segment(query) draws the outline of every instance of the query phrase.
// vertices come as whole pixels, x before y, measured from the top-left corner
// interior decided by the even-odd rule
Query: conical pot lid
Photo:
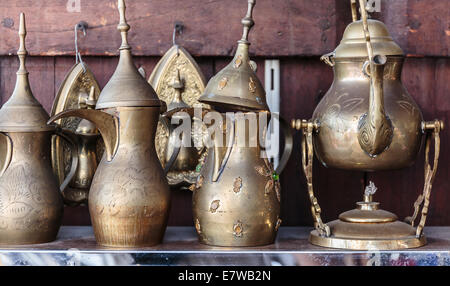
[[[156,93],[149,83],[142,77],[132,60],[131,48],[128,43],[127,36],[130,26],[126,23],[125,12],[126,8],[124,0],[118,0],[118,7],[120,15],[120,22],[117,29],[121,32],[122,44],[120,48],[120,57],[118,65],[115,72],[107,84],[102,91],[97,102],[96,109],[100,109],[116,107],[134,106],[147,107],[158,107],[162,105]]]
[[[244,28],[242,39],[238,41],[238,45],[236,53],[231,63],[224,68],[215,76],[210,80],[203,94],[198,101],[215,106],[224,106],[232,108],[256,110],[269,110],[266,101],[266,94],[264,89],[255,72],[256,66],[254,62],[250,61],[249,54],[249,49],[250,43],[248,40],[248,35],[250,30],[254,24],[252,17],[252,13],[256,0],[248,0],[248,13],[242,21]]]
[[[351,22],[346,28],[343,37],[338,47],[336,48],[334,58],[367,57],[367,46],[364,34],[363,24],[362,20]],[[368,19],[368,25],[369,33],[374,55],[397,56],[402,56],[404,51],[394,42],[384,23],[378,20]]]
[[[20,17],[19,38],[20,36],[20,47],[17,53],[19,58],[20,64],[17,75],[15,88],[10,98],[3,106],[0,110],[0,132],[36,132],[53,130],[55,126],[48,126],[47,123],[49,116],[42,106],[33,95],[30,86],[28,76],[28,72],[25,65],[25,60],[27,53],[25,45],[26,32],[25,19],[25,15],[21,12]]]

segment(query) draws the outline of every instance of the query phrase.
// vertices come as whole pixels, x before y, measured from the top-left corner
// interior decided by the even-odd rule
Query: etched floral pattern
[[[48,228],[49,217],[53,214],[52,210],[57,208],[56,196],[49,196],[47,186],[42,178],[33,173],[30,165],[26,163],[11,165],[0,181],[0,229],[10,229],[21,230],[25,229],[42,230]]]
[[[264,159],[265,165],[263,166],[256,166],[255,169],[258,174],[262,176],[270,178],[267,182],[265,186],[264,191],[265,195],[269,195],[272,190],[274,190],[278,201],[280,202],[281,200],[280,188],[281,189],[280,183],[278,179],[278,176],[273,170],[272,164],[266,159]]]

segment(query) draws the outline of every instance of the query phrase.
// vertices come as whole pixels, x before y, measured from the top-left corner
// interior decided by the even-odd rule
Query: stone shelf
[[[287,265],[291,266],[314,265],[428,265],[445,265],[450,266],[450,227],[428,227],[424,229],[429,243],[422,248],[394,251],[355,251],[331,249],[314,246],[308,243],[307,238],[311,228],[307,227],[281,227],[275,244],[261,247],[232,248],[222,247],[211,247],[198,243],[194,227],[168,227],[162,244],[154,247],[135,249],[105,248],[96,244],[91,227],[66,226],[61,228],[57,240],[50,243],[27,246],[0,246],[0,265],[132,265],[160,265],[193,266],[206,265],[215,266],[219,265],[230,266],[272,266]]]

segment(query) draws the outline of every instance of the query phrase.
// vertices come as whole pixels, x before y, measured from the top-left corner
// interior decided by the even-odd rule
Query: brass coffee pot
[[[170,203],[170,195],[169,186],[160,163],[157,157],[154,142],[156,128],[159,116],[165,107],[158,98],[154,90],[142,76],[136,68],[132,61],[131,49],[127,40],[127,33],[130,28],[125,19],[125,5],[124,0],[119,0],[118,5],[120,20],[118,27],[122,37],[118,67],[110,80],[102,91],[96,105],[96,110],[86,109],[69,110],[52,117],[49,122],[65,117],[74,116],[89,120],[95,124],[104,140],[105,146],[105,153],[98,167],[93,179],[89,196],[89,209],[96,239],[100,245],[116,247],[136,247],[151,246],[161,242],[166,228]]]
[[[177,146],[176,142],[180,135],[175,130],[182,124],[186,124],[189,120],[192,127],[203,126],[200,122],[200,118],[194,117],[194,108],[201,108],[210,109],[209,105],[201,104],[198,100],[204,91],[206,85],[206,81],[200,68],[188,51],[181,46],[177,44],[176,39],[177,34],[181,34],[184,28],[183,24],[177,21],[175,24],[172,37],[173,45],[163,56],[154,69],[148,80],[157,93],[159,98],[167,104],[167,111],[160,118],[158,125],[155,141],[158,156],[165,170],[169,184],[174,189],[184,189],[195,182],[199,174],[198,169],[199,164],[206,155],[206,148],[202,148],[198,140],[201,140],[197,134],[201,134],[194,129],[191,133],[190,144],[184,144]]]
[[[292,126],[297,129],[303,129],[304,137],[302,142],[303,166],[308,182],[308,189],[316,230],[311,233],[310,242],[322,246],[355,249],[395,249],[417,247],[425,244],[426,240],[422,233],[426,218],[432,184],[437,167],[439,152],[439,133],[444,124],[440,121],[427,122],[423,121],[422,113],[401,82],[401,74],[404,57],[402,50],[392,39],[383,23],[379,21],[368,19],[365,0],[359,0],[362,20],[357,20],[356,0],[351,0],[353,21],[346,29],[341,42],[334,52],[324,55],[321,59],[334,68],[334,80],[332,86],[318,105],[310,121],[302,120],[293,121]],[[422,144],[422,137],[425,133],[427,138],[426,145],[425,184],[423,193],[414,205],[415,212],[412,218],[408,218],[407,223],[398,221],[396,215],[379,209],[379,204],[371,201],[376,188],[372,183],[366,190],[363,202],[357,203],[357,209],[341,214],[338,220],[325,225],[321,219],[321,210],[313,191],[312,175],[313,149],[322,164],[327,167],[351,170],[366,171],[391,170],[407,167],[414,163]],[[428,164],[431,137],[435,138],[435,155],[433,168]],[[414,223],[421,203],[423,203],[422,216],[419,225],[414,229]]]
[[[63,122],[64,129],[58,123],[58,128],[60,128],[60,132],[70,138],[77,145],[78,155],[77,153],[78,166],[71,180],[62,193],[65,204],[71,206],[75,206],[87,203],[89,191],[92,181],[94,175],[100,159],[99,154],[103,153],[100,134],[94,124],[86,119],[82,119],[78,124],[74,126],[69,125],[75,121],[69,121]],[[57,176],[64,176],[66,171],[66,166],[68,163],[65,145],[58,137],[52,139],[52,159],[53,169]],[[86,109],[95,109],[96,102],[95,95],[95,87],[91,86],[90,94],[87,98],[83,98],[80,94],[80,105],[84,105]]]
[[[15,88],[11,97],[0,110],[0,244],[16,245],[25,244],[33,244],[49,242],[55,239],[61,223],[63,212],[63,203],[60,193],[60,188],[53,174],[50,159],[50,142],[52,134],[56,131],[55,126],[50,126],[46,124],[49,117],[45,110],[32,94],[28,78],[28,72],[25,65],[25,60],[27,53],[25,45],[26,30],[25,23],[25,16],[22,12],[20,16],[19,34],[20,38],[20,47],[17,53],[20,63]],[[77,160],[75,155],[69,175],[64,182],[62,188],[71,180],[77,165]],[[73,146],[72,154],[76,155],[76,146]]]
[[[87,203],[91,183],[97,167],[103,153],[103,142],[99,132],[94,124],[87,120],[73,117],[60,119],[55,122],[62,132],[78,145],[78,166],[72,179],[62,193],[65,204],[71,206],[75,206]],[[75,26],[75,48],[76,62],[74,66],[70,69],[62,83],[54,100],[50,116],[55,115],[65,110],[76,109],[95,109],[96,102],[100,93],[100,87],[88,65],[84,62],[78,49],[77,35],[79,30],[86,32],[87,24],[81,22]],[[53,136],[51,146],[53,171],[61,183],[67,175],[71,162],[67,144],[57,136]]]
[[[198,149],[195,145],[194,138],[191,137],[191,143],[185,147],[181,139],[181,145],[176,142],[185,134],[180,134],[175,131],[177,127],[185,121],[190,121],[192,126],[196,126],[194,121],[199,119],[194,117],[194,109],[185,103],[181,96],[184,85],[178,69],[176,75],[171,85],[175,92],[173,100],[167,106],[168,111],[163,114],[160,119],[167,131],[167,137],[165,149],[162,155],[166,173],[170,185],[175,186],[181,186],[183,189],[196,182],[198,175],[199,165],[206,155],[204,147]],[[195,133],[191,131],[191,136]]]
[[[235,111],[244,111],[239,113],[216,114],[215,120],[221,128],[213,134],[212,139],[213,143],[201,167],[200,175],[193,189],[193,213],[195,225],[201,243],[220,246],[253,246],[270,244],[274,242],[278,229],[281,223],[280,214],[280,185],[278,175],[283,169],[290,155],[292,140],[289,131],[286,136],[286,147],[278,169],[275,171],[268,159],[263,146],[258,140],[254,146],[250,143],[253,138],[264,138],[267,128],[267,122],[257,120],[259,115],[271,116],[266,103],[265,92],[255,73],[256,65],[249,58],[249,48],[248,33],[253,25],[252,12],[256,1],[248,0],[248,13],[242,21],[244,27],[243,38],[239,41],[235,57],[231,63],[210,80],[200,101],[224,109]],[[250,129],[259,130],[252,135]],[[219,132],[223,132],[224,136],[220,136]],[[255,120],[251,121],[252,115]],[[259,128],[260,123],[264,125]]]

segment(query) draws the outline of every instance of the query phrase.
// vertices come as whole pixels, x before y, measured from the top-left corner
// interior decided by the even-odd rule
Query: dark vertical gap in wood
[[[53,102],[56,96],[56,89],[57,91],[56,82],[56,57],[53,57],[53,76],[54,74],[53,79]]]

